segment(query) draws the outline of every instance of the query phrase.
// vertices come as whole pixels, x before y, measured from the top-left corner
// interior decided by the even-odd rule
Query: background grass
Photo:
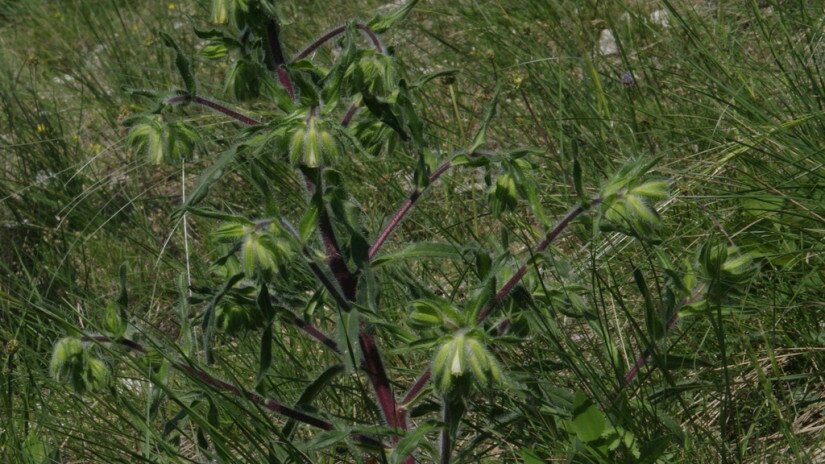
[[[586,188],[593,190],[627,158],[662,156],[659,169],[673,180],[674,197],[659,208],[665,221],[660,247],[672,260],[693,259],[696,247],[712,236],[758,254],[760,271],[731,305],[716,313],[684,318],[658,351],[670,354],[621,394],[625,401],[615,406],[618,381],[610,350],[629,366],[643,347],[643,310],[632,271],[638,267],[656,290],[663,274],[649,245],[614,234],[593,241],[583,225],[559,242],[545,273],[532,276],[533,284],[580,294],[606,330],[600,337],[586,320],[566,317],[545,301],[522,302],[531,329],[529,341],[497,351],[514,385],[476,400],[459,453],[462,462],[518,461],[532,454],[542,460],[633,462],[639,460],[623,447],[605,457],[580,448],[563,425],[575,391],[586,391],[649,455],[654,447],[667,447],[662,462],[818,462],[825,459],[824,378],[825,353],[823,240],[825,229],[823,78],[825,2],[817,0],[751,2],[534,0],[422,1],[408,22],[385,38],[412,75],[451,68],[461,70],[454,82],[438,80],[421,100],[421,110],[434,129],[429,136],[447,150],[466,145],[498,81],[506,88],[491,136],[494,145],[543,147],[533,172],[548,216],[558,217],[576,200],[570,178],[574,158],[584,167]],[[124,144],[123,117],[140,109],[122,88],[172,88],[173,62],[154,37],[160,29],[191,41],[190,25],[204,25],[208,2],[171,2],[0,0],[0,244],[0,339],[5,343],[0,453],[7,462],[29,462],[43,450],[57,451],[64,462],[205,462],[194,425],[180,432],[179,446],[164,445],[163,426],[178,410],[173,400],[150,412],[155,389],[139,379],[140,365],[119,372],[117,394],[80,398],[47,377],[51,346],[71,325],[94,326],[117,291],[117,267],[128,261],[132,315],[148,333],[176,335],[177,278],[188,266],[181,224],[168,219],[198,171],[207,165],[235,127],[214,115],[193,111],[187,116],[210,128],[192,164],[157,168],[134,156]],[[495,221],[484,208],[485,180],[472,171],[458,171],[435,187],[394,238],[392,248],[424,237],[494,249],[508,235],[510,249],[520,257],[542,232],[526,206]],[[247,417],[223,428],[225,437],[209,437],[240,462],[263,462],[269,455],[332,462],[342,457],[295,450],[270,432],[283,424],[238,400],[212,395],[223,419]],[[402,157],[369,164],[351,162],[349,188],[367,213],[365,226],[374,233],[404,196],[415,160]],[[327,356],[285,327],[267,393],[293,403]],[[381,2],[316,2],[288,4],[283,38],[291,52],[345,17],[366,17]],[[342,378],[314,406],[360,423],[374,423],[375,411],[358,378]],[[469,286],[463,267],[427,262],[396,274],[413,274],[422,286],[453,297]],[[190,223],[188,269],[195,284],[217,282],[208,267],[211,245],[204,237],[209,224]],[[256,342],[254,336],[221,355],[222,376],[247,382]],[[240,176],[228,176],[215,203],[226,209],[253,211],[260,207]],[[404,319],[406,291],[390,273],[384,284],[387,320]],[[200,58],[198,78],[212,96],[230,101],[221,83],[226,69]],[[391,356],[392,371],[402,391],[425,360],[407,366]],[[297,179],[290,179],[282,192],[293,212],[302,205]],[[616,40],[616,53],[602,54],[599,41],[608,28]],[[263,118],[273,110],[262,102],[243,108]],[[332,330],[331,320],[314,313],[317,324]],[[203,400],[194,407],[206,418],[210,402]],[[345,411],[335,398],[356,397]],[[379,335],[389,344],[396,335],[387,329]],[[633,84],[622,83],[625,72],[633,75]]]

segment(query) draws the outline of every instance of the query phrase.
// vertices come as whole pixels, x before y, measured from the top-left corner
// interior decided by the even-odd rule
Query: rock
[[[606,55],[612,55],[618,53],[618,49],[616,41],[612,31],[609,29],[603,29],[600,34],[599,43],[599,50],[601,54]]]
[[[670,27],[669,20],[669,16],[667,11],[663,9],[654,11],[650,14],[650,18],[651,22],[661,27],[666,29]]]

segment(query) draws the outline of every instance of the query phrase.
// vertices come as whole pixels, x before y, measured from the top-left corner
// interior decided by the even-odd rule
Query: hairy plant
[[[213,0],[213,29],[194,31],[205,44],[200,54],[209,59],[234,58],[223,88],[237,100],[269,105],[265,120],[256,119],[202,94],[191,59],[169,34],[159,35],[172,52],[183,87],[166,93],[136,89],[133,94],[150,100],[147,112],[128,118],[129,142],[152,163],[186,163],[211,129],[191,126],[184,114],[193,107],[213,110],[240,126],[235,138],[202,174],[175,217],[216,221],[211,230],[218,256],[210,268],[218,281],[199,286],[181,278],[182,301],[178,311],[179,335],[173,344],[136,323],[129,314],[125,268],[122,272],[120,298],[106,309],[99,332],[78,329],[56,343],[50,370],[56,379],[69,381],[78,393],[116,391],[111,370],[125,369],[116,359],[141,373],[154,387],[148,414],[157,414],[160,402],[173,400],[181,411],[167,422],[157,453],[173,445],[163,440],[186,418],[198,426],[197,445],[203,452],[228,462],[236,457],[222,429],[232,427],[204,392],[211,391],[246,402],[286,420],[277,437],[287,444],[273,460],[310,459],[304,453],[325,449],[350,454],[354,460],[379,459],[383,462],[451,461],[462,438],[462,422],[475,413],[473,400],[479,393],[520,388],[498,353],[507,345],[529,338],[531,329],[522,323],[530,305],[558,301],[574,316],[585,316],[586,304],[574,293],[553,294],[539,278],[544,257],[564,253],[550,246],[574,224],[582,224],[585,238],[594,241],[606,233],[625,233],[655,248],[660,219],[654,204],[669,197],[667,181],[650,173],[657,160],[631,159],[594,194],[584,189],[578,162],[571,169],[577,203],[554,222],[541,205],[530,159],[543,151],[524,147],[501,149],[490,141],[501,87],[496,88],[476,131],[463,148],[448,151],[416,110],[421,91],[446,72],[412,78],[378,36],[409,15],[415,0],[365,22],[351,21],[320,36],[288,60],[280,40],[279,9],[273,0]],[[521,267],[511,269],[509,243],[491,252],[469,242],[462,248],[420,239],[390,253],[383,248],[432,184],[457,168],[479,169],[487,173],[487,207],[498,218],[526,203],[544,234]],[[638,333],[647,348],[628,371],[610,348],[607,326],[600,318],[586,317],[594,335],[604,338],[620,397],[645,363],[658,358],[657,346],[684,310],[705,314],[719,307],[753,269],[747,254],[713,243],[703,246],[695,263],[675,264],[658,254],[668,279],[664,304],[654,304],[641,271],[634,272],[647,323]],[[366,230],[364,207],[347,192],[348,181],[371,183],[378,179],[347,179],[346,169],[392,157],[414,160],[411,193],[379,230]],[[322,372],[294,407],[276,398],[278,389],[268,380],[273,364],[273,348],[280,325],[292,325],[331,357],[315,357]],[[638,457],[640,444],[608,414],[612,404],[597,404],[582,391],[573,400],[568,424],[572,441],[608,453],[619,448]],[[464,295],[445,296],[392,269],[408,268],[433,257],[464,261],[470,255],[474,261]],[[219,209],[208,204],[209,190],[231,189],[235,171],[258,192],[245,208]],[[310,404],[315,396],[345,374],[364,375],[371,388],[337,394],[338,410],[321,411]],[[232,347],[251,336],[260,337],[254,370],[223,381],[221,365],[233,362]],[[401,275],[409,289],[404,320],[388,319],[382,294],[383,281]],[[297,206],[277,194],[297,178],[304,194]],[[311,320],[316,310],[333,319],[336,333],[331,336]],[[338,47],[334,58],[326,62],[316,52],[327,43]],[[303,288],[294,276],[309,272],[315,281]],[[293,435],[298,423],[316,431]],[[409,378],[409,365],[421,370],[417,377]],[[135,356],[108,356],[125,350]],[[172,379],[175,372],[191,382]],[[409,382],[404,395],[397,389]]]

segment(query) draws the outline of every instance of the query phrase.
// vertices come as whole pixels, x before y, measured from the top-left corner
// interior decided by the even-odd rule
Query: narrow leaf
[[[409,0],[399,8],[386,14],[381,14],[377,15],[368,22],[367,26],[375,33],[382,33],[391,28],[396,23],[405,19],[413,8],[418,2],[418,0]]]
[[[490,123],[496,112],[498,98],[501,92],[501,86],[500,84],[495,87],[491,103],[487,108],[481,122],[481,124],[474,137],[473,141],[466,152],[471,154],[477,150],[477,149],[486,143],[486,134]]]
[[[166,32],[159,32],[160,37],[165,46],[173,49],[176,54],[175,63],[184,82],[185,88],[189,96],[192,97],[196,96],[197,92],[193,69],[191,61],[183,52],[177,43]]]

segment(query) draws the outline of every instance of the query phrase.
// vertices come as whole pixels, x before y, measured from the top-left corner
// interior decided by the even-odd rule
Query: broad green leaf
[[[214,335],[215,328],[216,310],[217,305],[231,288],[244,277],[244,273],[237,273],[227,279],[218,291],[213,297],[203,315],[202,326],[203,347],[206,352],[206,360],[207,364],[212,364],[213,360],[212,345],[212,339]]]
[[[316,230],[317,229],[320,217],[320,207],[319,205],[320,199],[316,200],[314,196],[302,218],[299,225],[299,234],[301,239],[304,243],[308,242]]]
[[[327,448],[340,442],[345,441],[349,438],[350,432],[342,430],[329,430],[318,433],[313,439],[299,446],[306,451],[312,451]]]
[[[573,417],[570,423],[570,429],[581,441],[586,442],[594,441],[600,438],[605,429],[606,421],[604,414],[601,412],[593,401],[587,397],[585,393],[580,391],[576,393],[573,406]]]

